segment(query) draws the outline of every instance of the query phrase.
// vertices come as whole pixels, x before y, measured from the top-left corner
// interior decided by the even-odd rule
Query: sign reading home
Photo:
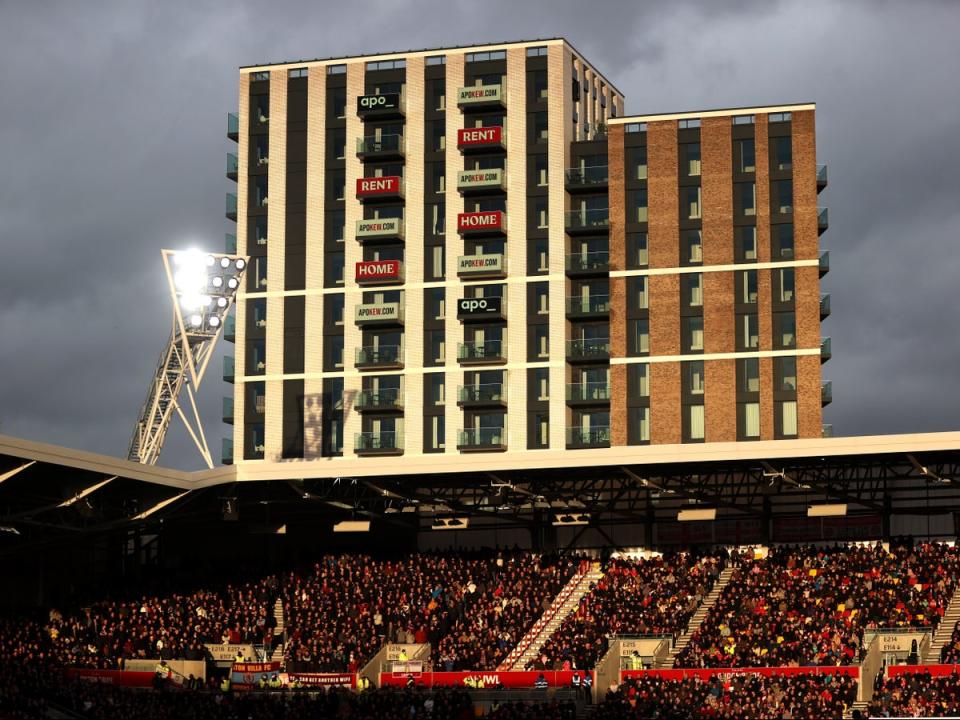
[[[399,195],[401,188],[401,178],[398,176],[384,176],[382,177],[358,178],[356,182],[357,198]]]
[[[458,147],[474,147],[499,146],[503,144],[503,130],[502,126],[492,126],[488,127],[479,127],[458,129]]]
[[[400,109],[401,99],[399,93],[388,93],[384,94],[374,94],[359,96],[357,99],[357,112],[359,116],[383,114],[386,110],[394,112]]]
[[[487,255],[478,255],[460,256],[458,259],[458,274],[464,275],[481,274],[493,274],[502,273],[504,269],[504,255],[500,254],[491,254]]]
[[[364,261],[356,263],[356,282],[374,282],[397,281],[401,279],[401,264],[399,260],[381,260],[377,261]]]
[[[459,189],[501,188],[503,184],[504,173],[502,169],[495,168],[493,169],[473,170],[459,171],[457,184]]]
[[[462,213],[458,214],[458,232],[464,232],[501,231],[505,230],[504,213],[501,211],[483,211],[481,212]]]
[[[458,105],[464,105],[479,104],[498,103],[502,101],[502,93],[500,85],[487,85],[485,86],[478,86],[460,87],[458,95]]]
[[[458,300],[457,313],[457,318],[469,318],[498,317],[502,316],[502,297],[486,297],[484,298],[462,298]]]
[[[357,305],[355,309],[355,319],[358,323],[371,322],[399,322],[400,318],[400,303],[373,303]]]

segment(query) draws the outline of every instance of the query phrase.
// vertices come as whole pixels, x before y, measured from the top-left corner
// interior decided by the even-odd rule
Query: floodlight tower
[[[232,306],[248,261],[246,256],[201,252],[196,250],[182,251],[162,250],[163,263],[173,302],[171,335],[161,356],[129,444],[128,460],[152,465],[157,463],[174,412],[180,417],[208,467],[214,467],[196,404],[196,392],[205,373],[228,312]],[[185,389],[190,417],[181,406],[180,396]]]

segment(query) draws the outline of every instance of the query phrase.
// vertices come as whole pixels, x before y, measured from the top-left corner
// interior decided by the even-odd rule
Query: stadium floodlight
[[[846,516],[848,508],[847,504],[843,503],[837,504],[828,504],[812,505],[808,506],[807,513],[807,517],[821,517]]]
[[[180,417],[208,467],[213,468],[213,462],[200,419],[195,396],[237,293],[248,259],[239,255],[203,252],[192,249],[184,251],[161,250],[162,257],[173,305],[172,331],[164,351],[161,355],[148,392],[128,447],[128,460],[147,464],[156,464],[174,414]],[[181,404],[181,391],[186,393],[190,418]]]

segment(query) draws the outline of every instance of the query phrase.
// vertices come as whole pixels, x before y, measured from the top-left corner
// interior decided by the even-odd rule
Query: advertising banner
[[[505,230],[504,213],[500,211],[484,211],[480,212],[458,213],[458,232],[502,231]]]
[[[357,688],[356,674],[347,673],[280,673],[279,678],[283,685],[292,685],[296,683],[300,686],[308,688],[313,687],[321,687],[338,686],[346,688]]]
[[[401,98],[399,93],[386,93],[384,94],[370,94],[357,97],[357,114],[362,117],[372,115],[382,114],[386,111],[396,111],[400,109],[401,103]]]
[[[460,87],[458,94],[458,105],[466,105],[496,103],[502,101],[502,91],[500,85],[487,85],[483,86],[476,86]]]
[[[357,178],[356,183],[357,198],[398,195],[401,190],[401,178],[398,176],[384,176],[380,177]]]
[[[472,147],[481,147],[493,145],[499,146],[503,144],[503,130],[502,126],[491,126],[487,127],[462,128],[458,130],[457,138],[458,146],[467,148]]]
[[[479,189],[502,188],[504,183],[504,174],[503,170],[496,168],[491,169],[471,170],[459,171],[457,178],[457,187],[462,190]]]
[[[231,668],[231,685],[236,689],[251,688],[256,687],[264,674],[269,679],[273,673],[279,673],[281,662],[267,662],[265,663],[234,663]]]
[[[357,221],[356,228],[356,236],[358,239],[383,237],[399,237],[401,233],[401,220],[398,218],[380,218],[378,219]]]
[[[103,670],[79,668],[68,668],[66,672],[67,677],[91,682],[108,684],[125,687],[152,687],[154,672],[138,671]]]
[[[572,677],[576,673],[582,677],[587,673],[582,671],[463,671],[461,672],[429,672],[418,675],[412,674],[417,686],[431,687],[474,686],[480,683],[486,688],[492,688],[500,686],[511,689],[533,689],[538,678],[542,674],[549,688],[567,688],[573,685]],[[380,686],[405,686],[408,681],[408,675],[403,673],[380,673]],[[591,671],[591,679],[594,679]]]
[[[401,279],[401,264],[399,260],[382,260],[378,261],[362,261],[356,263],[356,282],[362,282],[387,281],[396,281]]]
[[[399,303],[373,303],[358,305],[355,308],[355,321],[360,322],[395,322],[400,320],[400,307]]]
[[[487,297],[485,298],[462,298],[458,300],[457,307],[457,318],[471,318],[502,317],[502,297]]]
[[[906,674],[928,673],[933,677],[949,676],[955,674],[960,674],[960,665],[954,664],[941,665],[888,665],[885,670],[886,674],[890,677],[894,677]]]
[[[855,678],[859,678],[860,667],[856,666],[819,666],[817,667],[716,668],[662,669],[636,670],[621,670],[620,675],[621,681],[631,677],[651,676],[666,679],[678,679],[697,678],[704,680],[717,676],[723,678],[738,674],[755,675],[761,675],[765,677],[795,675],[843,675]]]
[[[488,254],[486,255],[471,255],[458,257],[458,266],[457,273],[463,275],[478,274],[501,273],[504,269],[504,255],[500,254]]]

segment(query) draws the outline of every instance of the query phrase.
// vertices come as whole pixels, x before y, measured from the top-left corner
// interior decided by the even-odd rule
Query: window
[[[684,231],[683,256],[683,260],[684,264],[702,264],[703,259],[702,250],[702,234],[701,230]]]
[[[647,131],[647,123],[628,123],[625,127],[625,133],[638,133]]]
[[[636,277],[628,279],[631,290],[631,296],[633,303],[633,308],[639,310],[644,310],[648,309],[648,302],[647,281],[647,277]]]
[[[701,120],[698,118],[694,119],[687,119],[679,121],[679,129],[695,129],[701,127]]]
[[[266,207],[268,203],[268,179],[267,175],[258,175],[253,177],[253,183],[252,196],[254,207]]]
[[[627,390],[629,398],[642,398],[649,397],[649,363],[633,363],[628,366],[628,386]]]
[[[794,239],[793,224],[789,223],[777,223],[772,226],[773,252],[773,261],[794,259]]]
[[[429,163],[430,168],[432,191],[437,194],[445,192],[445,163],[441,162]]]
[[[428,351],[426,361],[432,365],[443,365],[445,361],[445,330],[431,330],[427,332],[427,349]]]
[[[538,314],[549,314],[549,303],[548,282],[539,282],[533,283],[534,301],[535,312]]]
[[[740,337],[738,338],[740,342],[740,349],[747,350],[754,350],[759,348],[759,341],[758,318],[757,313],[748,313],[740,316]]]
[[[745,438],[760,438],[760,407],[759,403],[743,403],[738,405],[738,410],[741,417],[739,419],[743,432]]]
[[[428,318],[439,320],[444,319],[445,315],[445,288],[430,288],[425,291],[426,295]]]
[[[526,57],[532,57],[547,56],[547,46],[538,46],[536,47],[528,47],[526,53]]]
[[[754,115],[741,115],[732,117],[732,125],[750,125],[754,124],[755,120]]]
[[[795,356],[774,358],[774,375],[776,384],[775,389],[782,392],[795,392],[797,389],[797,361]]]
[[[740,215],[751,217],[756,215],[756,196],[755,183],[751,182],[735,183],[735,196],[737,199],[737,210]]]
[[[648,443],[650,440],[650,413],[648,407],[630,408],[628,424],[628,439],[631,444],[637,444]]]
[[[530,73],[531,78],[532,102],[548,98],[548,78],[546,70],[535,70]]]
[[[792,169],[792,148],[790,136],[771,138],[774,167],[779,170],[788,170]]]
[[[632,355],[644,355],[649,353],[649,322],[647,318],[642,318],[634,321],[632,327]]]
[[[267,257],[253,257],[254,268],[254,272],[252,276],[254,283],[252,290],[253,292],[266,290],[268,281],[268,261]]]
[[[331,128],[329,132],[330,154],[333,158],[340,160],[345,159],[346,139],[346,128]]]
[[[328,287],[336,285],[342,285],[344,282],[344,267],[345,265],[344,252],[340,251],[335,251],[326,253],[325,272],[325,285]]]
[[[444,405],[445,401],[445,382],[443,372],[435,372],[427,374],[429,386],[429,396],[431,404],[436,405]]]
[[[704,362],[702,361],[685,361],[683,364],[684,369],[683,384],[683,393],[690,395],[704,395]]]
[[[547,154],[538,154],[533,156],[534,178],[535,182],[538,187],[544,187],[548,185],[548,175]]]
[[[345,296],[342,294],[325,294],[324,301],[328,307],[329,318],[334,325],[343,325],[344,319]]]
[[[308,75],[308,68],[296,68],[288,70],[288,77],[291,79],[302,78],[306,78]]]
[[[627,258],[626,260],[628,269],[634,269],[646,267],[648,263],[647,233],[631,233],[626,236],[627,252]]]
[[[784,401],[779,403],[780,407],[779,415],[782,435],[786,437],[792,437],[797,435],[797,405],[796,401]]]
[[[634,221],[638,223],[645,223],[648,219],[648,197],[646,188],[642,188],[631,193],[633,200],[633,213]]]
[[[687,413],[688,435],[690,441],[700,441],[704,440],[705,434],[704,405],[691,405],[687,406]]]
[[[629,168],[628,173],[633,179],[640,180],[646,180],[648,175],[647,156],[647,150],[646,145],[627,149]]]
[[[548,228],[548,202],[546,198],[539,198],[534,201],[534,210],[536,226],[540,230]]]
[[[741,226],[736,228],[736,244],[735,253],[737,262],[752,261],[757,261],[757,235],[755,226]]]
[[[703,277],[702,273],[689,273],[682,276],[685,287],[685,299],[688,306],[693,307],[701,307],[703,304]]]
[[[532,134],[532,142],[537,143],[546,143],[548,136],[548,112],[536,112],[531,114],[533,122],[531,124]]]
[[[779,292],[780,302],[788,303],[794,301],[795,297],[795,273],[794,268],[781,268],[778,274],[779,278]]]
[[[435,56],[430,56],[426,57],[425,63],[427,66],[431,66],[444,65],[446,62],[446,57],[443,55],[439,55]]]
[[[498,51],[494,51],[471,53],[466,54],[466,62],[480,62],[506,59],[506,50],[500,50]]]
[[[333,211],[327,211],[326,216],[327,232],[328,236],[336,242],[344,242],[345,220],[345,212],[342,210],[337,210]]]
[[[739,273],[739,284],[741,289],[740,300],[740,304],[756,304],[758,295],[758,272],[755,270],[746,270]]]
[[[344,364],[344,335],[331,335],[325,337],[323,347],[326,354],[326,366],[333,369],[343,368]]]
[[[772,183],[773,189],[772,207],[774,211],[783,214],[789,214],[793,212],[793,203],[792,180],[779,180]]]
[[[391,59],[393,60],[374,61],[366,63],[366,70],[369,71],[403,69],[406,67],[406,59]]]
[[[701,175],[701,148],[699,143],[688,143],[681,146],[684,159],[683,168],[687,177],[696,177]]]
[[[251,228],[252,228],[254,240],[257,245],[267,245],[267,216],[261,215],[252,219]]]
[[[537,368],[533,370],[534,384],[534,396],[537,401],[545,402],[549,400],[549,368]]]
[[[261,71],[259,72],[255,72],[251,74],[251,80],[255,82],[262,81],[269,81],[270,77],[270,71]]]
[[[736,360],[737,368],[737,392],[759,392],[760,385],[759,372],[759,358],[745,358]]]
[[[430,250],[430,277],[434,279],[443,279],[445,275],[445,265],[444,261],[445,255],[445,250],[444,246],[432,246]]]
[[[530,250],[533,254],[534,264],[534,272],[548,272],[549,268],[549,241],[546,239],[532,239],[528,241],[530,245]]]
[[[327,75],[337,75],[346,74],[347,69],[346,64],[340,64],[336,65],[327,65]]]
[[[789,112],[782,113],[773,113],[768,116],[768,122],[772,123],[781,122],[790,122],[792,118],[792,114]]]
[[[703,351],[703,316],[691,316],[682,318],[683,334],[683,351],[698,352]]]
[[[329,90],[330,96],[328,101],[333,117],[338,118],[345,118],[346,114],[346,87],[334,87]]]
[[[534,334],[534,346],[536,357],[540,359],[549,357],[549,325],[543,324],[533,326]]]
[[[441,236],[445,234],[445,203],[434,203],[429,205],[430,221],[430,229],[432,234],[436,236]]]
[[[445,150],[445,130],[446,126],[445,121],[441,120],[430,122],[431,130],[431,146],[434,151],[441,151]]]
[[[331,197],[335,200],[345,200],[346,176],[345,169],[332,169],[328,174],[330,185],[330,189]]]
[[[755,172],[755,142],[754,138],[734,140],[734,157],[735,171],[741,173],[751,173]]]
[[[774,313],[774,344],[776,348],[789,349],[796,347],[796,321],[794,312],[786,312],[782,313]]]
[[[685,212],[687,219],[697,219],[701,218],[701,190],[700,186],[683,188],[685,203],[682,212]]]

